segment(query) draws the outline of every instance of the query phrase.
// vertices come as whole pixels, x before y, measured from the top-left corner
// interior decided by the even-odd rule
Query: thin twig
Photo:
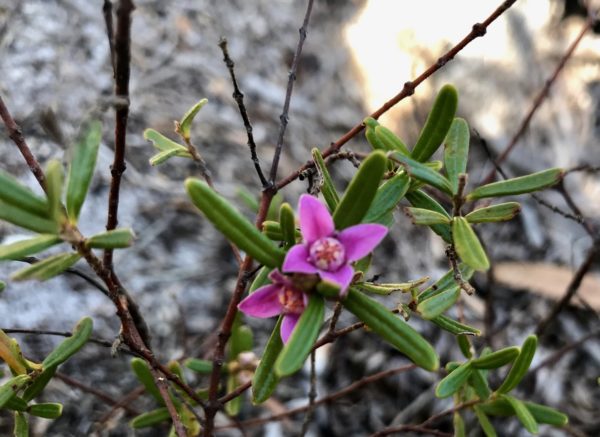
[[[150,370],[152,374],[153,378],[162,398],[169,413],[172,421],[173,426],[178,436],[179,437],[187,437],[187,433],[170,395],[168,385],[165,378],[160,374],[158,370],[151,368]]]
[[[317,385],[316,369],[316,365],[315,361],[316,355],[316,351],[313,350],[310,355],[310,388],[308,397],[309,401],[308,407],[302,424],[302,428],[300,434],[301,437],[304,437],[306,434],[310,425],[314,411],[317,392],[316,383]]]
[[[528,371],[527,376],[529,377],[533,375],[542,368],[556,364],[559,360],[563,358],[567,353],[577,348],[587,341],[595,337],[600,336],[600,330],[595,330],[576,341],[568,344],[562,347],[558,350],[546,358],[544,360]]]
[[[294,84],[296,77],[297,69],[304,42],[307,35],[307,30],[313,5],[313,0],[308,0],[307,8],[302,26],[299,30],[299,40],[293,58],[291,68],[288,75],[288,81],[283,109],[280,118],[280,124],[276,147],[269,175],[269,185],[274,186],[277,175],[278,165],[283,146],[284,136],[289,119],[288,113]]]
[[[114,36],[113,17],[113,6],[111,0],[104,0],[103,9],[102,9],[106,27],[107,39],[108,40],[111,63],[113,71],[113,76],[116,75],[115,66]]]
[[[269,184],[263,173],[256,150],[256,146],[253,135],[253,130],[244,102],[244,95],[239,88],[234,69],[235,65],[228,52],[227,41],[225,38],[220,38],[219,45],[223,54],[223,59],[229,72],[234,91],[232,96],[236,102],[246,130],[247,136],[247,144],[250,150],[251,158],[263,188],[266,189],[269,185]]]
[[[106,412],[95,421],[95,426],[98,429],[103,429],[104,423],[108,421],[116,411],[129,405],[136,399],[146,392],[145,387],[140,386],[121,398],[113,405],[111,409]]]

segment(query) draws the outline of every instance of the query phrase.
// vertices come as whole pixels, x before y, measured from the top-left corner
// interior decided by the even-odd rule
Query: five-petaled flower
[[[280,331],[282,341],[286,343],[298,321],[308,302],[308,295],[296,287],[290,279],[283,275],[276,269],[270,273],[269,277],[273,283],[258,289],[240,302],[238,306],[239,310],[250,316],[260,318],[268,318],[276,315],[283,314],[283,318]]]
[[[333,219],[326,207],[315,197],[308,195],[301,195],[298,206],[300,226],[303,242],[294,246],[288,251],[281,270],[286,273],[295,273],[318,274],[322,280],[327,280],[340,286],[340,296],[344,297],[353,278],[354,270],[350,264],[369,254],[381,241],[387,233],[387,227],[379,224],[358,224],[339,231],[335,230]]]

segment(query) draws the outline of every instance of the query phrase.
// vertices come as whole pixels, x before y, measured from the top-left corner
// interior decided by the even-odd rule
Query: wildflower
[[[308,296],[294,285],[290,279],[283,275],[276,269],[270,273],[269,277],[273,283],[258,289],[240,302],[238,306],[239,310],[250,316],[260,318],[268,318],[276,315],[283,314],[283,318],[280,331],[282,341],[286,343],[297,323],[308,302]]]
[[[301,195],[299,202],[299,212],[300,230],[303,238],[303,242],[294,246],[288,251],[282,267],[283,272],[292,272],[312,274],[318,274],[322,280],[326,280],[337,284],[340,288],[340,295],[344,297],[355,273],[350,263],[358,260],[369,254],[381,241],[387,233],[387,227],[379,224],[361,224],[349,227],[340,231],[335,230],[332,216],[324,205],[315,197],[308,195]]]

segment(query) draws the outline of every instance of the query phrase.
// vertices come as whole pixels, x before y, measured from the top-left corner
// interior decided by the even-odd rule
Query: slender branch
[[[107,422],[118,409],[124,408],[129,405],[136,399],[146,392],[145,387],[140,386],[121,398],[113,405],[111,409],[106,412],[95,421],[95,425],[96,429],[104,429],[104,423]]]
[[[103,7],[103,15],[105,22],[110,55],[111,63],[113,70],[113,75],[117,74],[116,73],[115,68],[115,61],[114,38],[113,15],[113,6],[111,0],[104,0]]]
[[[220,38],[219,45],[223,54],[223,59],[229,72],[234,91],[232,96],[236,102],[246,130],[247,136],[247,145],[248,145],[253,163],[263,188],[264,189],[268,188],[269,184],[263,173],[258,156],[256,152],[256,146],[253,135],[253,130],[244,102],[244,95],[239,88],[234,69],[235,64],[229,55],[227,44],[227,40],[224,38]]]
[[[501,164],[507,158],[527,129],[534,115],[547,97],[552,86],[560,74],[569,58],[570,58],[584,36],[591,28],[594,22],[593,18],[590,16],[578,35],[561,58],[552,75],[546,81],[543,87],[533,101],[531,106],[527,114],[523,119],[518,129],[502,152],[495,160],[496,164]],[[482,181],[480,185],[484,185],[493,181],[495,177],[496,169],[493,167]]]
[[[313,0],[308,0],[307,8],[302,26],[299,30],[299,39],[288,76],[288,82],[283,110],[280,116],[280,125],[276,147],[270,171],[269,180],[270,185],[274,185],[276,180],[279,161],[283,146],[284,135],[289,119],[288,113],[294,84],[299,60],[302,51],[303,45],[307,35],[307,30],[313,5]]]
[[[576,341],[568,344],[564,346],[546,358],[544,360],[528,371],[527,376],[533,375],[539,370],[544,367],[553,365],[565,356],[569,352],[575,349],[584,343],[591,339],[595,337],[600,336],[600,330],[595,330]]]
[[[218,399],[218,402],[223,405],[233,399],[234,399],[240,395],[251,387],[252,383],[251,381],[247,381],[246,383],[237,387],[232,391],[228,393],[222,397]]]
[[[187,437],[187,433],[179,415],[175,407],[168,390],[168,385],[165,379],[155,368],[151,368],[150,370],[161,396],[170,415],[173,425],[178,437]]]
[[[371,437],[388,435],[401,433],[408,432],[414,432],[433,436],[442,437],[452,437],[453,434],[440,431],[433,429],[428,428],[418,425],[402,425],[394,427],[388,428],[380,432],[375,433],[371,435]]]
[[[114,38],[114,53],[115,95],[129,101],[130,55],[132,11],[136,8],[132,0],[120,0],[117,10],[117,26]],[[111,182],[109,194],[106,230],[114,230],[118,223],[118,214],[120,187],[122,175],[126,169],[125,158],[127,124],[129,111],[129,105],[116,107],[115,144],[114,160],[111,169]],[[105,249],[103,263],[112,272],[113,249]]]
[[[416,88],[423,82],[448,63],[465,47],[476,38],[484,36],[487,31],[487,27],[500,16],[516,2],[516,0],[506,0],[483,22],[474,24],[470,33],[459,42],[416,78],[412,81],[405,83],[401,91],[395,96],[370,115],[370,117],[377,119],[398,103],[405,98],[414,94]],[[361,121],[335,142],[322,152],[323,158],[327,158],[331,154],[335,153],[349,141],[362,131],[365,126]],[[300,174],[310,168],[314,167],[314,162],[309,161],[287,177],[277,183],[277,189],[280,189],[297,179]]]

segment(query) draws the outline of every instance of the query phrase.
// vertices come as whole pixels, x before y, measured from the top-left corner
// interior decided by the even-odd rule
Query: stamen
[[[317,268],[328,271],[335,271],[345,263],[345,248],[337,239],[330,237],[325,238],[322,238],[314,242],[311,246],[309,252],[310,256],[310,260]]]

